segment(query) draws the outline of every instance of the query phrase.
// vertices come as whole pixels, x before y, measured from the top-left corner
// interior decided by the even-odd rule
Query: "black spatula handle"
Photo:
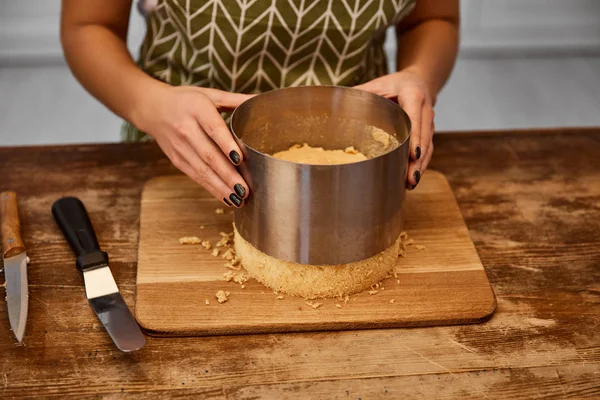
[[[84,205],[78,198],[72,197],[65,197],[56,201],[52,207],[52,213],[58,225],[77,258],[77,267],[81,270],[92,269],[99,266],[108,264],[108,256],[106,252],[101,251],[96,235]]]

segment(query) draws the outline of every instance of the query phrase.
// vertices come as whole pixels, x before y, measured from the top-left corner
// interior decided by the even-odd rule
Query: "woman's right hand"
[[[240,149],[219,112],[233,109],[252,96],[250,95],[235,94],[219,90],[189,86],[175,86],[162,85],[146,95],[132,121],[139,129],[153,137],[166,155],[176,167],[228,206],[241,207],[249,193],[248,186],[234,166],[243,161]]]

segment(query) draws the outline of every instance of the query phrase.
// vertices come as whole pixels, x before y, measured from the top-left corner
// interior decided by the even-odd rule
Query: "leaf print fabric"
[[[397,22],[412,10],[415,0],[160,0],[147,17],[147,33],[140,52],[139,66],[149,75],[173,85],[193,85],[243,93],[259,93],[283,87],[309,85],[330,85],[351,86],[362,83],[387,73],[387,62],[383,48],[386,28]],[[136,140],[139,136],[133,127],[124,127],[125,139]]]

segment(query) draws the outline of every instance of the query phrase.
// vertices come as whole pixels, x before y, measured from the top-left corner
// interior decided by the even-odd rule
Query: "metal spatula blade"
[[[119,292],[118,288],[108,265],[108,254],[100,249],[96,235],[84,205],[78,198],[66,197],[55,202],[52,208],[53,215],[77,258],[76,264],[78,269],[83,272],[87,298],[89,303],[117,347],[123,351],[133,351],[142,347],[145,343],[145,338],[138,325]]]
[[[146,342],[145,338],[120,293],[108,266],[104,266],[83,272],[86,290],[86,294],[90,305],[100,320],[115,344],[119,349],[125,352],[134,351],[143,347]]]

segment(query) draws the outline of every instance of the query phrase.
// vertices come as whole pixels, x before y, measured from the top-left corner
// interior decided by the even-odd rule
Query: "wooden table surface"
[[[546,131],[458,133],[437,135],[433,168],[446,173],[498,299],[497,313],[489,322],[479,325],[429,328],[171,339],[150,337],[144,349],[131,355],[118,352],[87,303],[80,273],[76,270],[73,257],[50,215],[51,202],[64,195],[80,196],[90,212],[102,247],[111,255],[111,269],[129,306],[134,304],[140,192],[147,178],[176,172],[154,144],[133,144],[0,148],[0,190],[17,190],[24,238],[31,261],[29,268],[29,316],[24,345],[17,345],[10,330],[5,303],[0,301],[0,398],[86,397],[99,398],[166,398],[181,397],[227,399],[288,398],[335,399],[468,398],[600,398],[600,129]]]

